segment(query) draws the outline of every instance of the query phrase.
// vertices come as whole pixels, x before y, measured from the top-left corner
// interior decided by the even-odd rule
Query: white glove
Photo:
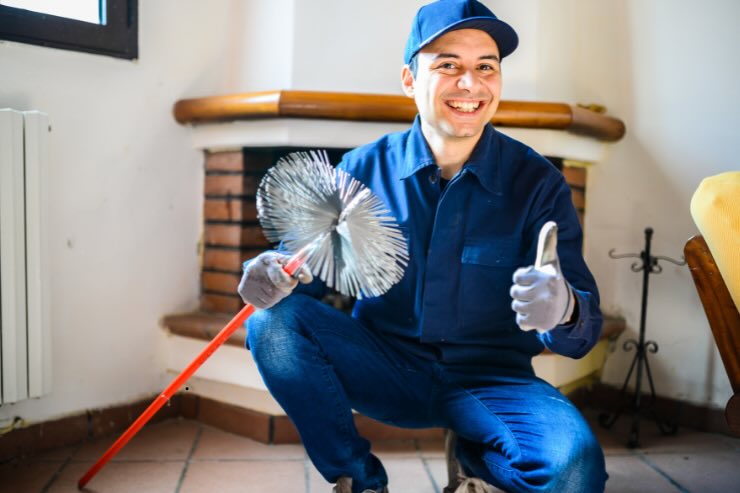
[[[312,282],[313,276],[308,268],[304,263],[292,277],[283,269],[291,257],[275,252],[264,252],[251,261],[245,269],[238,287],[238,292],[245,303],[253,304],[254,308],[263,309],[273,306],[290,294],[299,282],[306,284]]]
[[[571,318],[575,305],[575,298],[569,285],[562,274],[557,253],[557,224],[551,221],[544,224],[539,234],[536,262],[534,266],[516,269],[513,276],[513,284],[510,290],[510,294],[513,300],[511,307],[516,313],[516,321],[522,330],[536,329],[540,333],[546,332],[557,326],[566,322]]]

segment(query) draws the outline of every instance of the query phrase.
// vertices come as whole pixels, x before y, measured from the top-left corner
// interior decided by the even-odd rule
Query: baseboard
[[[86,412],[17,429],[0,436],[0,462],[35,454],[55,448],[72,445],[123,432],[153,400],[153,395],[152,399]],[[270,444],[300,443],[300,437],[290,419],[284,415],[274,415],[203,397],[189,393],[178,393],[152,418],[151,423],[179,417],[195,420],[222,430]],[[662,417],[673,420],[680,426],[733,436],[725,419],[723,411],[664,397],[657,397],[654,410]],[[372,441],[412,439],[429,440],[442,438],[443,430],[438,428],[426,429],[404,429],[384,424],[356,413],[355,422],[360,434]],[[603,384],[596,384],[588,388],[582,386],[567,396],[580,409],[588,408],[615,412],[623,402],[619,389]]]
[[[97,410],[88,410],[78,414],[44,422],[13,430],[0,436],[0,462],[35,454],[56,448],[78,444],[84,441],[111,435],[124,430],[142,413],[155,397],[151,399]],[[177,394],[150,420],[156,422],[184,415],[182,409],[188,400]]]
[[[712,408],[666,397],[657,396],[654,405],[654,409],[657,415],[682,427],[687,427],[701,431],[724,434],[730,436],[735,436],[726,421],[723,409]],[[596,384],[588,388],[582,387],[567,396],[579,409],[589,408],[609,412],[617,412],[624,406],[625,399],[619,388],[603,384]],[[641,399],[643,407],[649,403],[650,399],[649,394],[642,394]],[[628,419],[629,407],[625,407],[621,419]],[[630,404],[634,394],[630,393],[626,399],[626,403]],[[645,420],[649,421],[653,417],[645,415]]]
[[[121,433],[142,413],[156,396],[152,398],[128,404],[90,411],[17,429],[0,436],[0,462],[36,454],[55,448],[79,444],[85,441]],[[189,393],[178,393],[152,418],[151,423],[179,417],[195,420],[222,430],[250,438],[268,444],[300,443],[299,433],[286,415],[274,415],[203,397]],[[355,422],[360,434],[371,441],[411,439],[429,440],[443,438],[443,429],[403,429],[384,424],[361,415],[355,414]]]

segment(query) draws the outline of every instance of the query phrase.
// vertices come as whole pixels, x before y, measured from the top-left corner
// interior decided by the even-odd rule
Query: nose
[[[472,71],[468,70],[462,74],[458,80],[457,84],[458,88],[463,89],[472,90],[476,83],[477,82],[475,76]]]

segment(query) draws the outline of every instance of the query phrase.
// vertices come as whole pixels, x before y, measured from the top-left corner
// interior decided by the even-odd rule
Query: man
[[[316,300],[320,290],[315,282],[291,293],[298,283],[281,270],[286,256],[270,251],[247,263],[239,291],[244,300],[261,308],[249,320],[247,344],[269,389],[296,425],[312,462],[338,493],[387,493],[387,474],[353,424],[352,409],[383,422],[405,427],[444,427],[456,433],[456,445],[447,458],[452,470],[447,492],[492,491],[491,485],[511,492],[603,492],[606,476],[602,451],[577,409],[553,387],[534,376],[530,359],[545,348],[576,359],[586,354],[597,340],[602,324],[596,285],[581,255],[582,235],[564,178],[548,161],[524,145],[496,132],[490,123],[501,97],[501,60],[515,49],[519,39],[512,28],[475,0],[441,0],[418,10],[406,48],[402,80],[404,93],[415,100],[419,113],[410,131],[389,135],[346,154],[339,166],[373,190],[393,212],[408,239],[410,259],[404,278],[381,297],[358,300],[351,318]],[[557,254],[551,270],[525,267],[534,263],[538,232],[549,220],[558,223]],[[304,269],[300,279],[309,284],[312,276]]]

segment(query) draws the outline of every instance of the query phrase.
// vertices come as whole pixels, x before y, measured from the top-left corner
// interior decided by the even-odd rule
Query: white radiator
[[[51,379],[48,266],[46,210],[47,201],[46,184],[48,158],[47,143],[49,130],[48,115],[38,112],[24,112],[0,108],[0,405],[44,395],[50,391]]]

